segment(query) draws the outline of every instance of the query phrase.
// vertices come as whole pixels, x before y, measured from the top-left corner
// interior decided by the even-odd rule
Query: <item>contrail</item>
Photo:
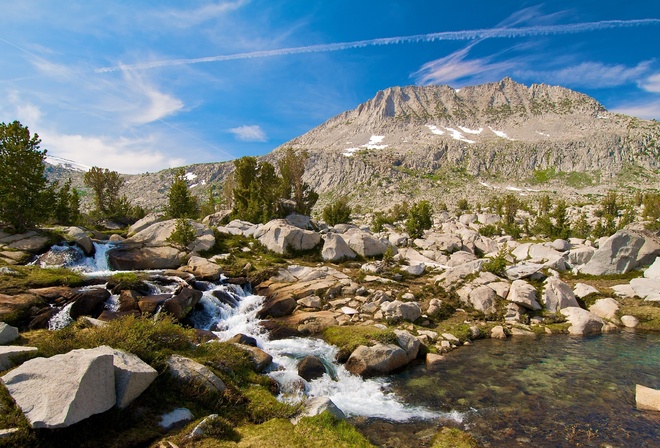
[[[306,53],[340,51],[371,46],[390,45],[408,43],[443,41],[455,41],[492,38],[509,38],[546,35],[571,34],[608,29],[660,24],[660,19],[639,19],[635,20],[612,20],[571,24],[522,27],[518,28],[497,28],[443,32],[397,37],[381,38],[348,42],[315,45],[223,55],[199,58],[183,59],[173,59],[98,68],[94,72],[101,73],[118,71],[125,69],[144,70],[162,67],[203,63],[229,61],[243,59],[271,57]]]

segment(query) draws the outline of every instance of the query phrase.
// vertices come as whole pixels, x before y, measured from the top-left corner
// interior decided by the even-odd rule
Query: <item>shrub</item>
[[[328,225],[333,226],[337,224],[350,222],[350,215],[352,211],[350,206],[348,205],[348,201],[346,197],[342,197],[333,203],[328,205],[324,208],[322,213],[323,219]]]
[[[483,270],[490,272],[501,277],[506,277],[506,272],[507,258],[510,254],[510,250],[505,246],[500,249],[495,257],[489,259],[483,266]]]
[[[423,200],[413,205],[408,214],[408,218],[406,222],[406,228],[411,238],[421,238],[425,229],[430,229],[433,223],[432,220],[432,212],[430,202]]]
[[[189,219],[185,218],[178,218],[176,222],[175,228],[170,235],[166,240],[171,243],[182,248],[186,247],[190,244],[195,241],[196,237],[196,232]]]

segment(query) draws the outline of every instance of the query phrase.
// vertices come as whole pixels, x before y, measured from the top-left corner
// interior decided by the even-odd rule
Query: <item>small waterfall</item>
[[[396,421],[441,418],[461,421],[462,415],[455,413],[440,413],[417,407],[411,407],[404,404],[392,393],[388,393],[388,382],[383,379],[366,379],[352,374],[335,361],[337,348],[319,339],[307,338],[292,338],[270,341],[267,334],[260,325],[256,315],[264,301],[264,297],[248,294],[236,285],[219,285],[205,292],[200,302],[201,309],[194,312],[190,319],[197,328],[210,329],[222,340],[227,340],[240,333],[254,337],[257,341],[257,346],[273,356],[273,365],[269,375],[281,385],[282,392],[280,399],[285,401],[296,402],[308,397],[328,397],[348,416],[363,416],[383,418]],[[299,360],[309,355],[320,357],[328,372],[319,379],[308,382],[298,376],[297,367]]]
[[[64,328],[74,321],[70,315],[70,310],[73,304],[72,302],[64,307],[48,321],[48,330],[58,330]]]

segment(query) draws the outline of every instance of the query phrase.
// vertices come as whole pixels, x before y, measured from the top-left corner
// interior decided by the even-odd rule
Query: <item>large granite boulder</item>
[[[409,358],[405,351],[397,345],[391,344],[384,344],[378,343],[371,347],[364,346],[360,346],[353,351],[344,367],[351,373],[365,377],[387,374],[409,363]]]
[[[414,336],[405,330],[394,330],[394,332],[397,337],[397,344],[403,349],[407,356],[409,361],[416,359],[420,349],[421,345],[420,341]]]
[[[603,298],[597,300],[589,307],[589,311],[599,317],[604,319],[613,320],[616,318],[616,314],[620,307],[618,302],[612,298]]]
[[[96,353],[109,354],[113,356],[113,363],[115,375],[116,407],[120,408],[124,408],[129,405],[148,388],[158,375],[158,372],[134,354],[129,353],[106,346],[101,346],[93,349]]]
[[[644,271],[644,277],[647,278],[653,279],[660,280],[660,257],[657,257],[653,263]]]
[[[642,298],[647,299],[652,296],[656,296],[660,295],[660,279],[648,278],[635,278],[630,281],[630,285],[634,291],[636,295]]]
[[[77,227],[70,227],[65,229],[67,238],[74,241],[83,251],[85,255],[90,256],[94,255],[95,251],[95,248],[91,239],[85,230],[81,228]]]
[[[388,245],[383,242],[370,233],[359,228],[355,227],[351,227],[342,235],[345,241],[352,250],[361,256],[366,257],[373,257],[382,255],[387,251]]]
[[[588,311],[578,307],[568,307],[560,310],[561,314],[565,316],[568,322],[571,324],[568,330],[570,334],[580,335],[597,334],[601,333],[604,324],[603,320],[594,314]]]
[[[305,402],[305,408],[299,417],[313,417],[327,411],[336,418],[341,419],[345,419],[346,417],[344,413],[327,397],[314,397]]]
[[[579,307],[579,305],[574,294],[569,285],[560,280],[559,278],[551,276],[546,279],[542,298],[545,308],[550,312],[555,313],[562,309],[570,307]]]
[[[274,296],[276,297],[267,298],[258,314],[258,318],[264,318],[269,316],[274,317],[281,317],[290,315],[295,309],[297,305],[296,299],[291,296]]]
[[[164,217],[164,213],[160,212],[156,212],[148,214],[130,226],[127,233],[128,237],[131,237],[140,232],[146,229],[156,223],[162,221]]]
[[[138,270],[161,269],[174,269],[182,265],[186,253],[174,247],[168,246],[146,247],[119,246],[107,251],[108,264],[111,269],[116,270]]]
[[[541,307],[537,300],[536,289],[524,280],[514,280],[511,285],[507,296],[507,300],[530,310],[540,310]]]
[[[286,255],[296,252],[314,249],[321,241],[321,235],[315,232],[301,229],[290,224],[284,219],[273,220],[262,226],[255,232],[254,237],[270,250],[276,253]]]
[[[625,230],[620,230],[605,241],[598,249],[580,271],[582,274],[598,275],[619,274],[629,272],[638,266],[638,254],[645,242],[644,238],[633,232]]]
[[[486,285],[480,285],[468,293],[468,303],[473,306],[475,310],[482,312],[486,315],[491,315],[497,312],[496,304],[497,306],[497,294],[492,288]]]
[[[421,309],[417,303],[413,302],[404,302],[397,300],[390,302],[385,302],[381,305],[381,309],[384,319],[391,323],[397,323],[402,321],[415,322],[421,315]]]
[[[343,239],[341,235],[334,233],[329,233],[324,236],[324,243],[321,255],[324,261],[337,262],[348,259],[355,259],[356,254]]]
[[[194,275],[196,279],[201,280],[214,282],[219,280],[222,273],[221,267],[217,264],[212,262],[205,258],[196,256],[191,256],[188,261],[187,265],[180,268],[179,270],[181,271],[190,273]]]
[[[93,415],[107,411],[116,404],[115,377],[112,355],[83,349],[47,358],[37,358],[27,361],[1,378],[12,397],[23,412],[32,428],[60,428],[69,426]]]

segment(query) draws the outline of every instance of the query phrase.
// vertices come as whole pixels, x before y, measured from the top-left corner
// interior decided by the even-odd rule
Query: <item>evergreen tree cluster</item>
[[[247,156],[234,161],[235,169],[234,174],[225,182],[225,190],[231,191],[232,213],[232,218],[244,220],[255,223],[264,223],[275,218],[284,217],[292,212],[309,215],[318,198],[318,194],[311,189],[302,179],[304,172],[304,164],[308,157],[307,153],[296,154],[292,148],[287,148],[278,163],[279,176],[271,163],[264,161],[258,161],[256,157]]]

